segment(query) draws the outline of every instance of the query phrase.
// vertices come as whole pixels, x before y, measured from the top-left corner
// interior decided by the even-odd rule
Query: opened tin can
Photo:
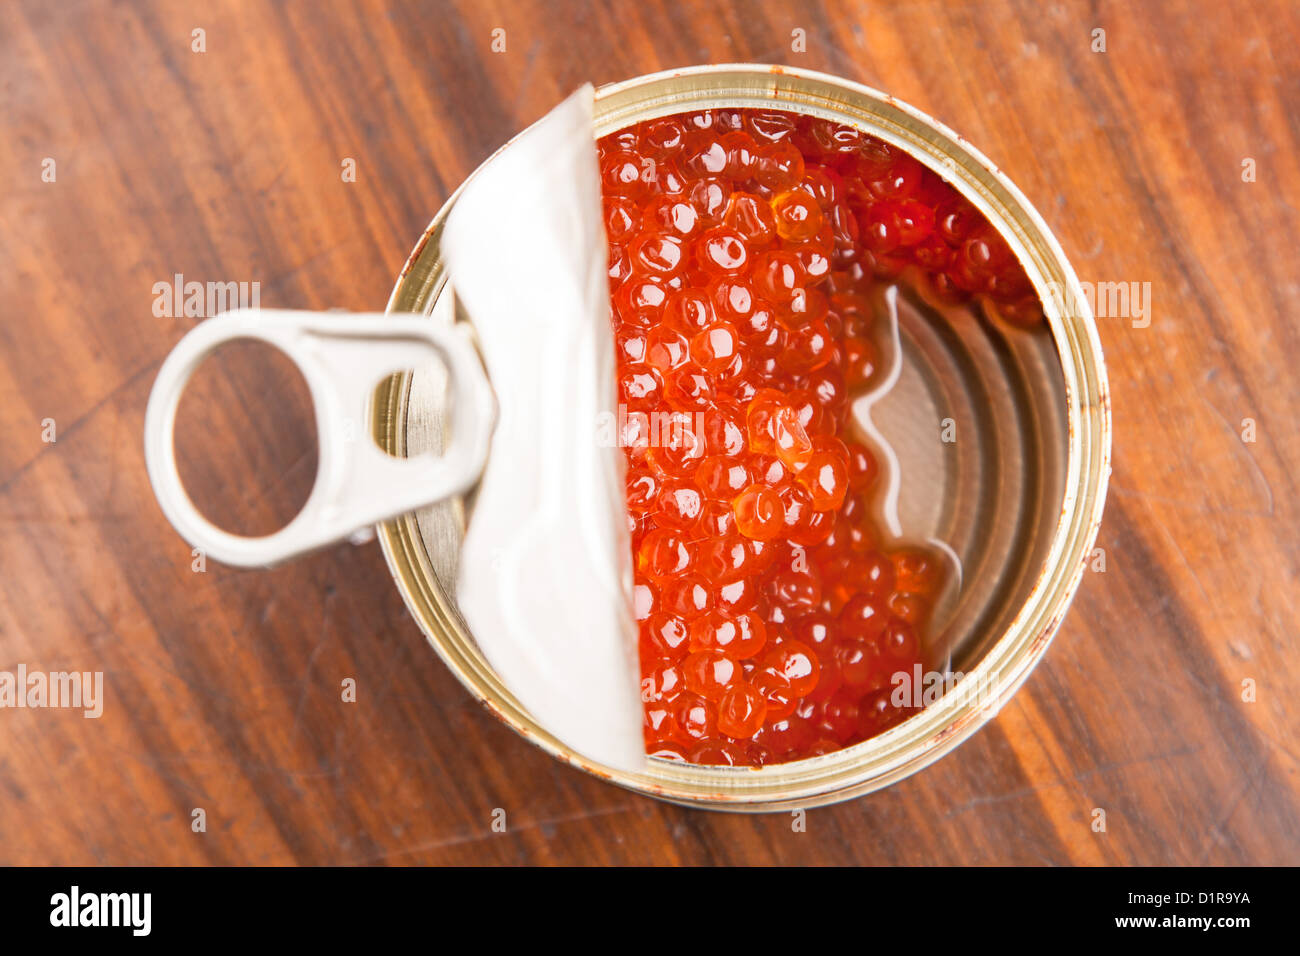
[[[967,580],[949,617],[951,668],[963,678],[917,714],[877,737],[825,756],[759,768],[704,766],[653,759],[639,772],[621,772],[586,759],[547,733],[516,701],[481,654],[451,595],[459,546],[465,532],[465,502],[452,500],[379,525],[379,540],[404,601],[435,650],[466,688],[517,732],[561,760],[625,788],[682,804],[727,810],[768,811],[821,805],[871,792],[912,774],[957,746],[991,718],[1027,678],[1055,634],[1089,560],[1101,517],[1109,471],[1111,428],[1106,376],[1097,331],[1077,277],[1042,219],[1018,190],[981,154],[949,129],[885,94],[830,76],[773,65],[703,66],[651,75],[601,88],[596,95],[597,137],[656,117],[715,108],[776,108],[845,124],[902,149],[948,180],[990,221],[1020,261],[1042,302],[1047,324],[1040,331],[1000,333],[992,323],[931,320],[915,309],[899,318],[900,341],[912,371],[902,387],[902,405],[944,422],[964,436],[930,470],[934,501],[943,502],[927,520],[959,552]],[[446,429],[439,412],[444,384],[433,371],[392,377],[376,394],[371,425],[378,446],[398,458],[442,449]],[[454,195],[434,219],[409,258],[388,305],[389,312],[421,313],[446,326],[457,321],[438,244]]]

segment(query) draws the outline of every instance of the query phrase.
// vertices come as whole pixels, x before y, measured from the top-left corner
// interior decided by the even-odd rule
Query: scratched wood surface
[[[33,0],[0,5],[0,669],[103,671],[103,716],[56,710],[0,710],[0,863],[844,863],[1300,863],[1300,664],[1297,649],[1300,290],[1295,269],[1300,187],[1300,13],[1293,3],[776,2],[434,3],[132,3]],[[1089,573],[1047,658],[996,720],[939,764],[877,795],[810,813],[803,833],[785,815],[741,818],[665,806],[584,777],[525,744],[476,705],[440,664],[406,614],[376,545],[339,547],[268,573],[192,567],[191,552],[161,517],[142,468],[142,409],[160,360],[196,319],[155,314],[156,281],[259,281],[262,306],[381,309],[407,253],[447,194],[493,149],[583,81],[607,82],[675,65],[749,60],[820,68],[890,91],[960,130],[1004,168],[1045,215],[1084,280],[1151,283],[1150,327],[1117,318],[1100,321],[1113,390],[1116,442],[1101,573]],[[181,455],[197,498],[238,529],[269,531],[304,499],[315,469],[310,413],[284,366],[256,351],[206,368],[182,424]],[[357,680],[357,703],[340,701],[345,677]],[[1106,810],[1106,832],[1093,831],[1094,808]]]

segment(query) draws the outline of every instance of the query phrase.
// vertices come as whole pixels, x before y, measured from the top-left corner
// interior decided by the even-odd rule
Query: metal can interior
[[[613,783],[662,799],[715,809],[769,811],[821,805],[871,792],[912,774],[967,739],[1009,699],[1044,653],[1074,594],[1097,535],[1109,473],[1110,409],[1104,366],[1095,324],[1075,274],[1045,223],[1016,188],[984,157],[946,127],[884,94],[828,75],[763,64],[697,67],[645,76],[599,89],[596,98],[597,136],[655,117],[698,109],[762,107],[805,113],[850,125],[904,149],[958,187],[1005,237],[1039,293],[1049,324],[1038,333],[997,335],[992,324],[937,322],[918,305],[899,316],[903,346],[915,373],[906,407],[949,416],[977,439],[952,450],[941,471],[947,483],[932,489],[941,505],[930,520],[960,546],[972,586],[963,589],[948,626],[952,667],[966,675],[961,683],[917,714],[878,737],[824,756],[760,768],[700,766],[655,760],[637,774],[613,770],[579,756],[538,726],[507,690],[479,651],[451,596],[467,503],[450,502],[386,523],[379,530],[381,545],[406,604],[437,653],[468,690],[516,731],[553,755]],[[377,390],[372,425],[379,446],[398,456],[441,448],[440,373],[430,369],[395,376]],[[404,268],[387,308],[430,315],[432,321],[457,322],[438,243],[454,194],[434,218]]]

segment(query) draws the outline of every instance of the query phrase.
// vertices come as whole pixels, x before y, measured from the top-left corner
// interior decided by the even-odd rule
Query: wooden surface
[[[1300,863],[1300,663],[1297,652],[1300,293],[1295,266],[1300,186],[1300,14],[1293,3],[772,2],[432,3],[137,3],[29,0],[0,6],[0,670],[103,670],[107,689],[100,720],[61,710],[0,710],[0,863],[29,863],[1289,863]],[[877,795],[808,814],[806,832],[793,832],[790,815],[740,818],[665,806],[584,777],[525,744],[468,698],[408,619],[376,545],[339,547],[272,572],[193,571],[190,549],[162,519],[142,468],[142,410],[159,361],[195,320],[154,315],[155,281],[259,281],[262,306],[381,309],[411,247],[448,192],[495,147],[586,79],[601,83],[681,64],[767,60],[826,70],[888,90],[960,130],[1008,172],[1051,224],[1083,280],[1151,282],[1152,324],[1101,320],[1116,426],[1114,475],[1101,539],[1107,570],[1089,574],[1048,656],[997,719],[940,763]],[[198,497],[241,528],[269,530],[303,499],[315,469],[308,404],[284,402],[285,366],[254,357],[207,368],[180,448]],[[358,702],[340,701],[344,678],[356,678]],[[340,180],[344,158],[356,160],[356,183]],[[506,52],[491,52],[493,29],[505,29]],[[806,53],[791,51],[793,29],[806,31]],[[206,52],[191,51],[193,29],[205,29]],[[1106,53],[1091,50],[1095,28],[1106,30]],[[1093,832],[1094,807],[1106,810],[1106,832]],[[1242,182],[1244,159],[1254,159],[1258,181]],[[194,809],[206,811],[206,832],[192,832]],[[41,180],[45,158],[55,159],[56,181]]]

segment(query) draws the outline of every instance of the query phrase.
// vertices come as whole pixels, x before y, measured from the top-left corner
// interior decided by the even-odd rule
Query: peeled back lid
[[[612,438],[617,399],[607,273],[607,256],[593,128],[593,89],[588,84],[509,144],[469,182],[450,214],[441,244],[458,306],[470,316],[498,402],[499,416],[486,467],[476,494],[460,556],[456,600],[481,649],[507,686],[538,722],[579,753],[616,768],[633,770],[644,763],[628,531],[626,522],[623,452]]]

